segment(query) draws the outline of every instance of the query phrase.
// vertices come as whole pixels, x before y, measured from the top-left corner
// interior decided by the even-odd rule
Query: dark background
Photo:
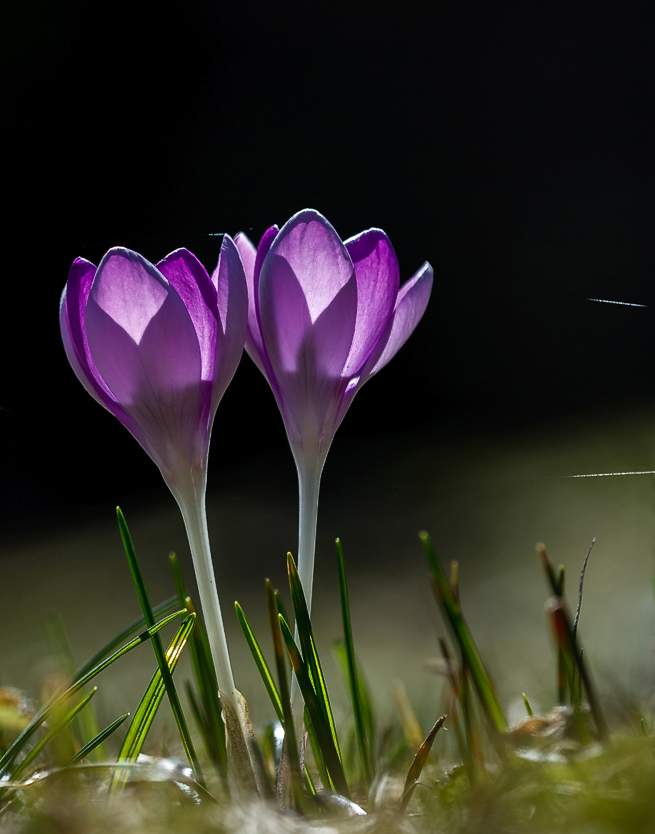
[[[428,258],[435,268],[435,287],[425,318],[401,354],[361,393],[342,426],[333,456],[362,435],[386,437],[395,432],[485,432],[650,401],[654,391],[652,310],[588,302],[588,297],[655,305],[652,210],[654,175],[652,28],[633,4],[502,4],[423,2],[160,3],[153,15],[142,15],[134,4],[31,1],[10,4],[1,30],[4,225],[2,363],[0,398],[0,520],[6,530],[28,517],[37,525],[93,506],[103,511],[125,497],[163,493],[158,472],[119,423],[90,399],[69,369],[59,338],[57,306],[70,263],[78,254],[96,262],[111,245],[128,245],[153,261],[184,245],[213,269],[223,232],[247,231],[256,242],[267,227],[310,205],[325,214],[344,238],[372,225],[384,228],[396,247],[404,281]],[[294,473],[279,417],[268,387],[246,356],[219,410],[212,445],[210,481],[217,482],[236,467],[276,464],[275,476],[293,485]]]

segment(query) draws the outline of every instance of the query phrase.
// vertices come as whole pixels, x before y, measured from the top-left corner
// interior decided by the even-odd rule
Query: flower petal
[[[343,382],[341,373],[351,345],[354,331],[357,303],[357,288],[354,274],[317,318],[312,320],[303,288],[287,260],[270,252],[265,261],[259,293],[262,334],[270,369],[269,380],[278,401],[292,445],[302,444],[307,454],[320,454],[322,445],[331,441],[332,412],[336,409],[340,398],[339,390]]]
[[[98,372],[89,349],[84,326],[84,318],[89,294],[97,268],[89,262],[77,257],[71,266],[66,286],[60,300],[60,326],[66,352],[73,369],[87,391],[104,407],[116,414],[116,408],[120,408]]]
[[[157,268],[175,290],[182,300],[194,326],[200,347],[202,367],[201,378],[206,381],[213,380],[216,350],[217,326],[217,296],[216,289],[205,268],[191,252],[183,247],[171,253],[158,263]]]
[[[218,264],[213,276],[216,281],[219,323],[219,328],[216,351],[214,382],[212,390],[212,415],[234,374],[242,355],[248,327],[248,292],[246,276],[241,258],[235,242],[226,234],[222,242]]]
[[[261,327],[261,333],[274,374],[279,372],[283,374],[298,373],[302,352],[302,347],[312,326],[311,316],[303,288],[291,266],[285,258],[269,253],[264,265],[259,285],[259,307]]]
[[[367,368],[363,370],[360,386],[389,362],[409,337],[422,317],[429,301],[433,283],[433,269],[427,261],[411,279],[402,286],[398,294],[392,321],[388,330],[388,337],[384,343],[384,347],[377,356],[372,355]]]
[[[322,215],[310,208],[297,213],[285,224],[276,237],[263,264],[259,282],[260,286],[259,293],[261,299],[261,284],[266,281],[267,265],[271,256],[285,260],[295,275],[305,297],[312,322],[327,308],[339,291],[355,274],[349,254],[334,229]]]
[[[248,330],[245,345],[246,350],[259,369],[266,376],[263,345],[257,311],[258,302],[257,285],[263,259],[278,231],[278,226],[272,226],[263,236],[258,250],[247,236],[241,232],[236,235],[234,242],[239,252],[245,271],[248,293]]]
[[[89,347],[99,373],[115,397],[139,427],[138,439],[157,463],[174,475],[180,466],[188,465],[206,452],[207,435],[198,436],[198,428],[209,392],[201,383],[201,353],[194,325],[181,298],[155,266],[136,253],[123,249],[113,249],[106,254],[98,269],[88,300],[85,322]]]
[[[400,276],[397,258],[389,239],[383,231],[378,229],[370,229],[346,241],[345,246],[352,259],[357,280],[357,319],[352,345],[344,371],[344,376],[351,376],[359,372],[384,332],[392,315],[398,291]]]

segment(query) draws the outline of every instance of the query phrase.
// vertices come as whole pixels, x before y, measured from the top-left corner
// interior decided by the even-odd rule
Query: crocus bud
[[[73,263],[60,305],[60,328],[69,361],[86,390],[126,426],[158,466],[173,493],[191,476],[197,479],[205,474],[213,418],[218,404],[237,367],[245,341],[247,300],[243,267],[233,242],[225,237],[216,271],[211,278],[195,256],[185,249],[176,250],[155,266],[134,251],[116,247],[108,251],[98,267],[80,258]]]
[[[264,234],[257,250],[243,233],[234,238],[245,266],[249,292],[248,332],[246,350],[266,377],[276,398],[298,469],[300,488],[299,572],[309,604],[311,599],[317,502],[320,476],[332,439],[358,390],[394,356],[416,327],[426,308],[432,288],[433,272],[428,262],[401,288],[397,257],[385,232],[373,228],[343,242],[328,221],[315,210],[303,210],[292,217],[279,232],[275,225]]]

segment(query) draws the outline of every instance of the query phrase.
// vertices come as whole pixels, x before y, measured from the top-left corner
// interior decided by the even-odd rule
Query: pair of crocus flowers
[[[303,210],[292,217],[281,229],[274,225],[263,236],[257,249],[244,234],[223,238],[218,264],[211,277],[194,255],[180,248],[155,265],[133,251],[118,247],[108,251],[98,267],[80,258],[73,263],[60,303],[60,325],[68,360],[87,391],[126,426],[155,462],[180,507],[186,527],[221,696],[237,710],[237,700],[212,565],[205,513],[205,488],[210,435],[216,409],[238,365],[244,346],[268,381],[278,404],[298,470],[300,501],[298,566],[307,601],[311,605],[316,526],[320,477],[331,441],[357,391],[394,356],[418,324],[430,297],[433,274],[428,262],[401,288],[398,261],[387,235],[374,228],[343,242],[328,221],[315,210]]]

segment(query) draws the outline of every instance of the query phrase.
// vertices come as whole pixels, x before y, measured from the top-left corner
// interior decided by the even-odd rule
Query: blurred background
[[[391,235],[405,281],[427,259],[436,269],[432,300],[422,323],[394,361],[361,392],[340,429],[326,465],[321,502],[315,612],[324,645],[340,633],[332,540],[341,535],[351,576],[355,636],[364,665],[383,704],[395,676],[407,681],[426,722],[435,714],[441,683],[424,670],[443,628],[435,614],[416,533],[428,528],[445,560],[460,559],[463,602],[508,705],[529,689],[538,707],[554,698],[554,666],[541,608],[547,593],[533,549],[539,539],[568,569],[570,590],[592,537],[596,537],[580,630],[607,699],[649,694],[652,684],[654,483],[652,475],[573,479],[563,476],[655,470],[653,185],[655,180],[651,31],[636,4],[546,5],[422,2],[161,2],[150,16],[133,4],[29,1],[7,5],[1,33],[5,230],[0,431],[0,681],[36,689],[47,649],[40,618],[49,609],[61,610],[79,661],[139,612],[114,520],[116,503],[125,511],[154,601],[173,593],[166,553],[175,548],[191,581],[190,559],[178,511],[152,463],[122,426],[87,395],[66,362],[58,330],[57,305],[71,262],[78,254],[96,263],[111,245],[126,245],[154,261],[185,245],[212,270],[224,232],[246,231],[256,243],[266,227],[309,205],[324,213],[344,238],[375,225]],[[272,394],[246,355],[217,414],[210,457],[208,519],[237,678],[256,715],[269,715],[231,607],[236,597],[263,631],[265,575],[284,588],[284,557],[297,543],[295,471]],[[144,653],[102,687],[104,703],[132,709],[154,666]]]

